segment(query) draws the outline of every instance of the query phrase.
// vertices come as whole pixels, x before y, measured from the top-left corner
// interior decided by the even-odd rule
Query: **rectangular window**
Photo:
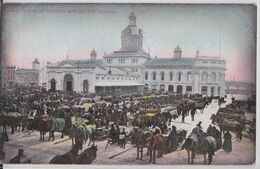
[[[132,63],[138,63],[138,59],[132,59]]]
[[[119,59],[119,63],[120,63],[124,64],[125,63],[125,59],[121,59],[123,58]]]
[[[145,80],[148,80],[148,72],[145,72]]]
[[[107,59],[107,63],[110,64],[112,63],[112,59]]]

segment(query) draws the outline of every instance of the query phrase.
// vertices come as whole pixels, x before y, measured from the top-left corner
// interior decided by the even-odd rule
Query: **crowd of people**
[[[131,119],[140,115],[145,115],[148,110],[159,110],[163,107],[171,105],[177,105],[178,113],[181,117],[184,124],[186,118],[190,113],[192,121],[194,121],[194,117],[196,113],[196,107],[188,105],[187,101],[198,98],[203,99],[200,95],[181,95],[159,94],[156,95],[149,93],[145,95],[137,95],[114,97],[109,98],[96,96],[94,94],[78,93],[71,92],[70,94],[60,91],[51,92],[39,87],[18,87],[11,91],[5,91],[0,94],[0,114],[5,115],[9,112],[19,112],[23,116],[27,117],[27,119],[32,119],[36,117],[46,116],[64,118],[69,118],[73,116],[77,118],[84,118],[86,123],[95,125],[98,128],[110,129],[109,136],[113,143],[119,143],[124,149],[126,142],[126,133],[124,128],[120,130],[119,126],[131,126]],[[140,128],[147,128],[154,129],[154,133],[159,132],[163,134],[168,134],[168,147],[173,148],[177,148],[177,130],[175,126],[170,127],[167,125],[168,117],[161,113],[157,113],[156,119],[148,122],[148,123]],[[214,135],[215,127],[209,127],[208,133],[212,132],[211,135]],[[230,136],[227,132],[224,137],[228,139]],[[225,144],[231,144],[227,140]],[[197,127],[201,127],[199,122]],[[230,151],[229,147],[226,151]]]

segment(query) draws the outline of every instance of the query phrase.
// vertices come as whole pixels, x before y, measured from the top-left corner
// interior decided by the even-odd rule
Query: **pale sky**
[[[256,7],[251,5],[173,5],[167,4],[163,5],[155,4],[136,5],[104,4],[77,4],[73,5],[69,4],[64,5],[60,4],[44,4],[11,5],[5,4],[4,13],[2,37],[3,47],[3,57],[7,58],[9,64],[14,65],[18,67],[31,68],[31,62],[37,57],[42,64],[48,61],[55,62],[65,59],[67,54],[72,59],[89,59],[89,54],[94,47],[97,52],[100,60],[105,52],[110,53],[120,49],[121,43],[120,35],[122,30],[128,25],[128,16],[132,10],[136,14],[137,20],[137,26],[144,30],[144,38],[143,45],[146,53],[150,47],[150,53],[152,57],[165,58],[173,57],[173,50],[179,44],[183,51],[183,57],[194,57],[197,49],[201,55],[214,56],[219,56],[219,44],[221,44],[220,56],[226,60],[227,64],[226,79],[231,80],[236,80],[255,81],[256,57]]]

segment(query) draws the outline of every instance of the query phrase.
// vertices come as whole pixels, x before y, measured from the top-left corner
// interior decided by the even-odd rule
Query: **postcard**
[[[256,155],[256,59],[257,7],[253,4],[189,4],[157,3],[85,3],[81,4],[13,3],[1,3],[1,18],[0,121],[0,162],[5,165],[12,164],[20,165],[33,164],[54,165],[58,164],[77,165],[185,165],[255,165]]]

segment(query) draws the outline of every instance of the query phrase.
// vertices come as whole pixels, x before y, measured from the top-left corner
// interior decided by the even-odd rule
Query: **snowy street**
[[[8,134],[10,141],[5,144],[4,149],[6,153],[6,159],[1,161],[6,164],[10,159],[16,155],[19,148],[25,149],[25,153],[28,157],[32,158],[32,163],[37,164],[45,164],[49,162],[55,155],[60,154],[66,153],[70,149],[71,145],[71,139],[58,144],[54,144],[61,141],[61,140],[65,140],[69,137],[67,136],[60,140],[60,133],[55,133],[55,141],[39,141],[39,132],[34,132],[29,135],[22,133],[16,133],[13,135]],[[217,151],[216,154],[213,158],[213,164],[249,164],[254,162],[255,152],[255,146],[253,142],[247,138],[243,138],[241,142],[236,142],[233,134],[233,150],[231,153],[227,153],[222,150]],[[114,158],[110,159],[108,158],[125,150],[119,147],[119,145],[109,145],[105,151],[105,147],[107,143],[107,139],[103,141],[97,141],[96,143],[98,146],[98,152],[97,157],[93,164],[148,164],[149,156],[145,155],[143,160],[136,160],[136,148],[133,148],[122,154]],[[179,129],[184,129],[188,130],[187,136],[196,125],[200,121],[202,121],[202,126],[205,131],[211,122],[210,117],[213,114],[217,112],[218,108],[217,102],[213,101],[211,105],[210,105],[204,110],[203,114],[199,112],[195,114],[195,121],[193,122],[191,121],[191,117],[188,115],[185,119],[185,123],[181,123],[181,117],[171,122],[173,126],[174,125]],[[185,150],[181,150],[166,154],[161,158],[156,158],[156,164],[187,164],[187,153]],[[194,162],[197,164],[203,164],[203,156],[198,155]],[[127,144],[126,149],[133,147],[131,144]],[[240,157],[240,152],[243,152],[243,158]],[[85,144],[83,149],[87,148],[87,144]]]

